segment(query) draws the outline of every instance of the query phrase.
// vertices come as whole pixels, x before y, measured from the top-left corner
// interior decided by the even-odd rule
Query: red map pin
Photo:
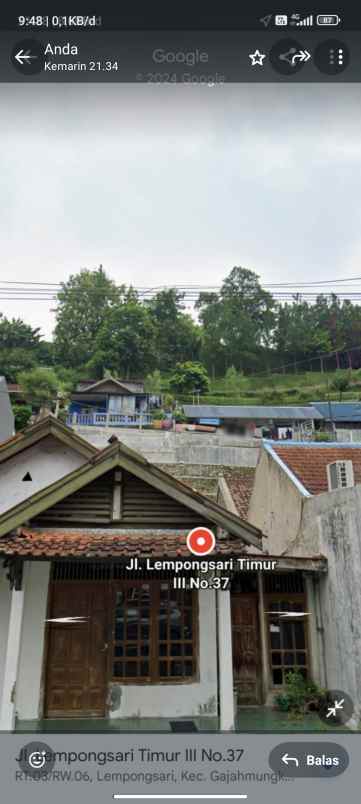
[[[199,556],[204,556],[210,553],[214,550],[216,543],[215,537],[212,531],[205,527],[196,527],[188,533],[187,540],[187,546],[190,552]]]

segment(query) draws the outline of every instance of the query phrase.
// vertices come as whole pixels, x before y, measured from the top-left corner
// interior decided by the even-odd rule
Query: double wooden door
[[[261,703],[261,679],[258,613],[258,601],[256,595],[240,594],[231,594],[232,624],[233,672],[236,697],[238,705],[257,704]]]
[[[106,699],[108,652],[108,632],[107,613],[109,609],[108,600],[108,583],[78,582],[55,582],[51,585],[47,645],[45,717],[75,717],[104,716]]]

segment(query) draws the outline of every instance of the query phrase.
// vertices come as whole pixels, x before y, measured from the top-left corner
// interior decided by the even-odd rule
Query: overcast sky
[[[115,281],[143,285],[195,283],[218,284],[235,264],[255,270],[264,282],[346,277],[361,274],[361,114],[359,85],[243,85],[211,88],[104,85],[12,85],[0,86],[1,117],[0,138],[0,213],[1,280],[62,281],[82,267],[94,268],[101,263]],[[2,302],[0,310],[8,316],[20,316],[49,336],[54,324],[53,304],[42,302]]]

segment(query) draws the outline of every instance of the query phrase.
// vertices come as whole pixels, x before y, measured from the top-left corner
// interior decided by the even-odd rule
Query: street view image
[[[210,86],[46,84],[2,85],[1,100],[7,111],[0,132],[2,170],[0,236],[0,728],[2,732],[177,732],[356,732],[361,724],[361,254],[359,199],[361,114],[356,85],[267,84]]]

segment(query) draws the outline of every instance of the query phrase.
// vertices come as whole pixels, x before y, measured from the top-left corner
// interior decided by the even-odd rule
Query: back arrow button
[[[11,56],[11,60],[14,67],[20,72],[25,75],[33,75],[41,72],[44,67],[44,47],[42,43],[37,40],[27,39],[17,43],[13,49]]]

